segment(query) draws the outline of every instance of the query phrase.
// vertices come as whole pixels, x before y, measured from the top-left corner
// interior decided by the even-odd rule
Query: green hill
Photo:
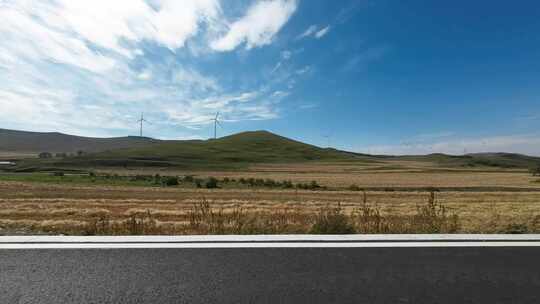
[[[146,167],[150,166],[163,167],[198,168],[226,168],[242,166],[255,163],[289,163],[322,160],[359,160],[364,159],[360,155],[333,149],[326,149],[303,143],[265,131],[245,132],[217,139],[204,140],[166,141],[136,148],[125,148],[90,154],[80,157],[68,158],[61,160],[47,160],[46,165],[57,167],[98,167],[107,166]],[[46,164],[41,160],[41,165]]]
[[[503,169],[520,169],[536,167],[540,162],[540,158],[510,153],[483,153],[458,156],[438,154],[411,156],[377,156],[347,152],[329,148],[322,148],[297,141],[265,131],[245,132],[212,140],[185,140],[169,141],[135,137],[113,138],[87,138],[55,133],[38,133],[0,130],[0,152],[8,148],[23,151],[33,151],[64,152],[82,150],[89,153],[78,157],[26,160],[18,163],[17,168],[24,170],[43,170],[43,168],[75,168],[120,167],[132,168],[139,167],[170,167],[186,169],[228,169],[241,168],[251,164],[264,163],[296,163],[314,161],[340,161],[387,166],[394,166],[393,161],[419,161],[427,163],[435,169],[439,168],[486,169],[492,170]]]
[[[454,168],[466,168],[485,167],[509,169],[516,168],[531,168],[540,164],[540,157],[536,157],[513,153],[477,153],[462,155],[450,155],[435,153],[435,154],[412,156],[401,156],[396,158],[407,160],[414,160],[431,162],[440,166]]]
[[[146,146],[155,144],[162,141],[149,138],[132,136],[111,138],[97,138],[76,136],[55,132],[34,132],[4,129],[0,129],[0,153],[38,154],[42,152],[59,153],[75,153],[79,151],[90,153],[122,148],[129,148]]]

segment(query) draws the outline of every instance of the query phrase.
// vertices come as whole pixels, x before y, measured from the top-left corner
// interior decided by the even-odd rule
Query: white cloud
[[[319,39],[326,35],[330,30],[331,27],[330,26],[326,26],[326,27],[316,32],[314,35],[315,38]]]
[[[302,68],[296,70],[295,73],[299,75],[302,75],[311,71],[312,70],[311,66],[306,66]]]
[[[123,39],[128,42],[139,42],[143,40],[153,41],[173,50],[184,46],[185,41],[196,34],[201,23],[210,22],[218,18],[221,10],[217,0],[184,0],[180,1],[168,0],[161,0],[153,1],[155,9],[143,0],[93,0],[90,4],[84,1],[58,0],[55,5],[52,4],[43,11],[37,11],[35,7],[29,4],[24,7],[33,13],[37,12],[42,22],[59,31],[71,32],[101,47],[112,50],[127,56],[132,56],[129,45],[122,44]]]
[[[287,50],[283,51],[281,53],[281,58],[285,60],[287,60],[291,58],[292,54],[292,52]]]
[[[51,61],[64,64],[68,64],[94,72],[100,72],[108,70],[114,66],[114,61],[107,57],[88,48],[84,41],[42,25],[29,13],[10,3],[0,6],[0,17],[2,21],[0,24],[0,37],[2,41],[0,44],[0,53],[3,54],[0,58],[1,65],[7,67],[11,66],[25,60],[34,60],[38,59]]]
[[[64,0],[51,1],[0,1],[0,74],[0,119],[3,127],[38,130],[53,130],[90,136],[116,134],[133,134],[135,114],[143,111],[154,118],[154,125],[147,128],[156,130],[155,136],[165,136],[157,130],[171,129],[174,135],[178,126],[191,128],[210,123],[207,119],[218,110],[223,113],[223,118],[232,121],[276,118],[278,114],[276,106],[279,96],[273,96],[270,89],[250,88],[231,88],[223,85],[219,74],[215,76],[201,72],[190,52],[192,45],[198,43],[209,52],[209,44],[217,35],[228,29],[231,34],[239,28],[239,22],[248,25],[265,13],[259,25],[242,34],[247,48],[268,44],[296,9],[296,1],[261,1],[248,9],[246,16],[228,27],[218,0],[118,0],[112,1],[96,0],[91,2]],[[185,52],[179,49],[190,46]],[[286,57],[288,53],[284,52],[279,56]]]
[[[190,87],[194,90],[211,91],[219,91],[220,87],[216,79],[203,75],[197,71],[193,69],[187,68],[181,68],[174,72],[173,77],[173,81],[178,84],[184,87]]]
[[[277,114],[270,101],[277,98],[281,98],[284,96],[266,95],[265,97],[263,92],[252,91],[234,95],[217,95],[198,100],[190,100],[182,102],[182,107],[176,107],[163,109],[172,120],[181,125],[193,129],[197,129],[210,123],[216,112],[220,112],[221,121],[230,122],[245,120],[260,120],[276,118]],[[258,99],[267,100],[260,102],[254,102]]]
[[[297,37],[297,39],[300,39],[312,36],[313,35],[317,32],[317,25],[310,25],[304,32]]]
[[[306,104],[301,104],[297,107],[299,107],[299,109],[305,110],[317,108],[320,105],[313,103],[304,103]]]
[[[443,153],[455,155],[460,155],[466,153],[495,152],[502,152],[519,153],[531,155],[540,155],[540,136],[537,134],[519,134],[517,135],[493,136],[475,138],[453,139],[442,140],[429,142],[429,141],[413,143],[407,142],[397,145],[388,145],[372,146],[361,149],[358,151],[376,154],[403,155],[415,155],[435,153]],[[447,133],[440,137],[452,136]],[[431,136],[425,137],[430,138]]]
[[[142,80],[147,80],[151,79],[152,75],[152,72],[148,70],[146,70],[144,71],[139,74],[138,73],[138,78]]]
[[[342,71],[346,72],[365,68],[369,63],[376,61],[382,58],[391,51],[391,47],[386,45],[381,46],[372,47],[362,51],[351,57],[342,67]]]
[[[311,25],[301,34],[295,39],[299,40],[305,38],[312,37],[318,39],[322,38],[324,36],[330,31],[331,27],[330,24],[323,28],[320,28],[316,25]]]
[[[273,38],[287,22],[297,8],[297,4],[295,0],[274,0],[272,1],[262,1],[258,2],[249,8],[245,16],[234,22],[229,26],[229,30],[225,35],[211,43],[211,48],[217,51],[230,51],[244,43],[246,44],[246,49],[249,49],[269,44]]]

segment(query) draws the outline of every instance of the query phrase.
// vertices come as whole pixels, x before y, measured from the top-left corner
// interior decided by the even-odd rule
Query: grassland
[[[181,177],[179,185],[167,186],[138,178],[136,174],[149,173],[148,168],[115,172],[120,177],[112,178],[72,175],[56,176],[49,174],[0,175],[0,234],[174,234],[237,233],[310,233],[322,219],[342,217],[357,233],[426,233],[430,232],[493,233],[540,232],[540,189],[532,176],[523,171],[432,171],[429,167],[424,171],[411,167],[399,170],[373,170],[372,166],[362,166],[364,171],[351,165],[322,163],[318,164],[275,164],[255,166],[246,171],[198,171],[191,178],[204,180],[210,175],[219,179],[218,189],[197,188],[193,181],[185,183]],[[273,178],[277,181],[292,180],[294,188],[242,184],[237,181],[256,177]],[[430,201],[430,187],[435,188],[436,203],[440,205],[428,219],[421,214]],[[322,188],[298,189],[296,183],[307,184],[313,180]],[[192,171],[165,171],[169,175],[191,176]],[[368,191],[348,191],[352,183]],[[441,207],[445,210],[445,219],[441,219]]]
[[[540,232],[540,182],[527,171],[539,159],[521,155],[498,153],[458,156],[439,155],[394,157],[366,155],[316,147],[265,132],[248,132],[215,140],[162,142],[146,146],[87,154],[76,157],[45,159],[26,159],[0,173],[0,234],[204,234],[287,233],[507,233]]]

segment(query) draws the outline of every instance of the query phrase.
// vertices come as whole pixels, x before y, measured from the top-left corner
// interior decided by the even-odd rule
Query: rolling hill
[[[135,137],[107,138],[94,138],[74,136],[58,133],[41,133],[6,130],[0,130],[0,152],[12,151],[27,152],[74,152],[81,150],[86,152],[84,156],[38,160],[26,160],[19,163],[18,168],[83,168],[106,167],[154,167],[197,168],[236,168],[259,163],[296,163],[314,161],[340,161],[370,163],[375,165],[395,161],[421,161],[440,168],[461,168],[518,169],[531,168],[540,164],[540,158],[512,153],[482,153],[457,156],[441,154],[435,154],[411,156],[380,156],[361,154],[314,146],[277,135],[267,131],[250,131],[210,140],[178,140],[172,141]]]
[[[126,137],[108,138],[95,138],[70,135],[54,132],[33,132],[3,129],[0,129],[0,152],[6,153],[37,154],[42,152],[59,153],[75,153],[78,151],[83,151],[87,153],[92,153],[115,149],[141,147],[155,144],[161,141],[149,138],[130,136]]]
[[[540,164],[540,157],[536,157],[513,153],[504,153],[475,153],[463,155],[449,155],[438,153],[425,155],[411,156],[399,156],[395,158],[406,160],[414,160],[418,161],[431,162],[443,167],[456,168],[466,168],[485,167],[510,169],[515,168],[531,168]]]
[[[318,160],[354,160],[362,158],[358,154],[331,149],[326,149],[303,143],[265,131],[254,131],[241,133],[217,139],[205,140],[167,141],[141,147],[120,149],[90,154],[82,157],[70,158],[54,162],[55,167],[67,165],[72,166],[154,166],[165,167],[170,166],[187,168],[202,167],[233,167],[256,163],[275,163],[302,162]]]

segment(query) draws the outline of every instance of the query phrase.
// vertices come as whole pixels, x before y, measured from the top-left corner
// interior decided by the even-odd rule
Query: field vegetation
[[[316,147],[263,131],[243,133],[209,141],[154,141],[142,138],[113,139],[128,143],[128,147],[108,151],[63,153],[50,150],[47,158],[28,158],[3,167],[0,173],[0,234],[74,234],[78,235],[171,234],[376,233],[540,233],[540,184],[536,170],[539,158],[507,153],[489,153],[454,156],[436,154],[421,156],[374,156]],[[81,146],[96,141],[88,138],[75,138]],[[62,138],[54,134],[47,134],[47,139]],[[21,145],[29,145],[32,141],[21,140]],[[112,142],[103,141],[102,149]]]
[[[43,183],[12,181],[0,181],[0,234],[72,234],[76,235],[129,234],[237,234],[304,233],[398,233],[540,233],[540,192],[534,191],[508,192],[443,191],[439,192],[421,191],[306,190],[302,189],[251,188],[161,187],[121,186]]]

